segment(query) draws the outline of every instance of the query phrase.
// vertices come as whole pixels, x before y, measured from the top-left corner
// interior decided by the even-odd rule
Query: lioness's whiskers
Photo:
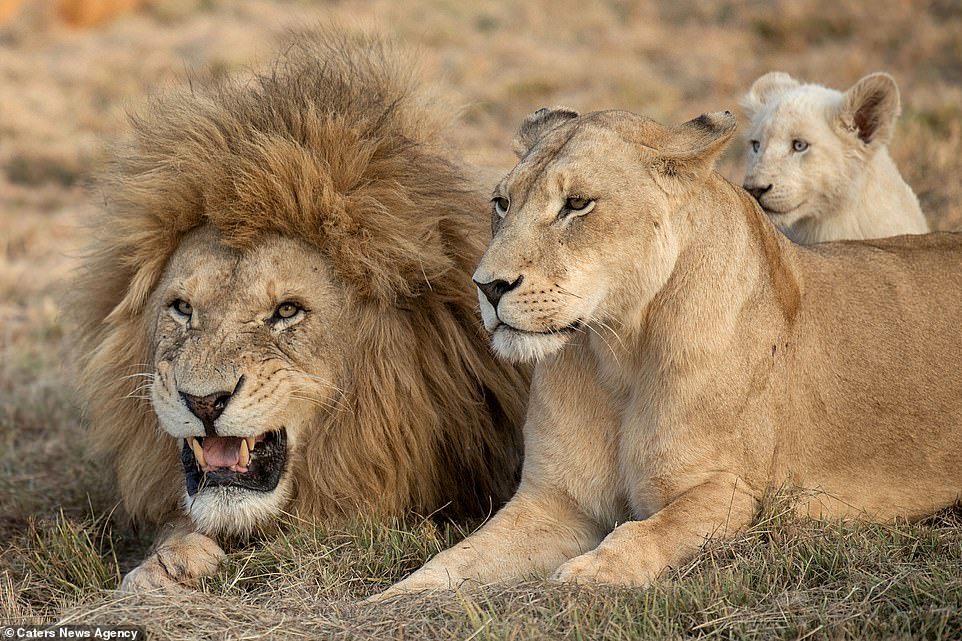
[[[595,334],[599,339],[603,341],[608,349],[611,353],[616,363],[620,365],[620,361],[617,354],[611,345],[606,338],[589,324],[585,324],[584,326]]]
[[[562,287],[558,286],[557,291],[562,294],[577,298],[577,299],[581,299],[584,298],[580,296],[569,291]]]
[[[622,349],[627,349],[625,343],[617,332],[607,324],[602,321],[596,320],[592,322],[599,324],[603,328],[609,331],[618,341]]]

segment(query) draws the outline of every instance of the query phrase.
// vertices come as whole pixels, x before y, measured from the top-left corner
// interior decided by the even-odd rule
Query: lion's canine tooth
[[[248,451],[252,451],[254,449],[256,442],[256,438],[254,437],[246,437],[247,447],[248,445]]]
[[[248,439],[242,439],[240,445],[240,454],[238,464],[243,467],[247,467],[250,461],[250,456],[248,446]]]
[[[193,452],[199,467],[204,468],[206,464],[202,447],[196,438],[191,438],[190,443],[191,448]]]

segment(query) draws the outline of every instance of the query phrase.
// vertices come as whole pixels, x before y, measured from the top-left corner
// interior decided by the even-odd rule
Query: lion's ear
[[[754,82],[749,91],[743,98],[741,104],[749,119],[754,118],[755,114],[775,97],[799,86],[799,82],[786,73],[777,71],[767,73],[760,77]]]
[[[565,122],[578,117],[578,112],[567,108],[558,106],[551,108],[542,108],[527,116],[522,123],[513,142],[513,148],[517,156],[522,159],[531,149],[547,132]]]
[[[866,145],[885,145],[891,140],[895,122],[900,112],[900,97],[898,88],[893,77],[885,73],[873,73],[863,78],[845,92],[838,114],[838,122],[843,129],[854,133]]]
[[[729,111],[704,114],[669,130],[670,139],[668,145],[659,151],[656,166],[657,172],[666,179],[672,181],[679,179],[688,182],[705,180],[713,169],[716,160],[728,145],[735,131],[737,123],[733,114]]]

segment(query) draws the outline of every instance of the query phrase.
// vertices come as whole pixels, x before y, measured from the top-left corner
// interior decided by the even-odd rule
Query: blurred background
[[[451,134],[469,162],[503,172],[514,163],[509,143],[522,116],[543,105],[563,104],[581,110],[625,107],[670,124],[709,110],[734,109],[756,76],[775,69],[843,90],[869,71],[892,72],[902,91],[903,112],[891,150],[935,229],[952,229],[962,223],[960,135],[962,128],[962,2],[951,0],[636,1],[530,0],[525,1],[409,0],[402,2],[346,0],[0,0],[0,542],[11,539],[34,517],[110,506],[102,471],[84,462],[79,413],[71,393],[68,339],[62,325],[61,294],[79,251],[79,227],[101,198],[87,183],[104,158],[103,144],[124,133],[124,109],[195,76],[241,73],[267,65],[288,29],[333,21],[349,29],[381,30],[415,49],[425,79],[463,109]],[[745,143],[739,139],[722,161],[722,172],[741,182]]]

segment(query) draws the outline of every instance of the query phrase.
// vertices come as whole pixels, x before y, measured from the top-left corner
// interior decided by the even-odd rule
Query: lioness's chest
[[[602,386],[606,389],[620,419],[616,452],[617,475],[621,486],[617,490],[627,498],[632,518],[647,518],[683,492],[703,482],[716,471],[731,466],[731,453],[715,422],[706,420],[722,392],[708,373],[698,373],[684,377],[666,375],[662,369],[644,361],[629,369],[612,358],[602,360],[598,369]]]

